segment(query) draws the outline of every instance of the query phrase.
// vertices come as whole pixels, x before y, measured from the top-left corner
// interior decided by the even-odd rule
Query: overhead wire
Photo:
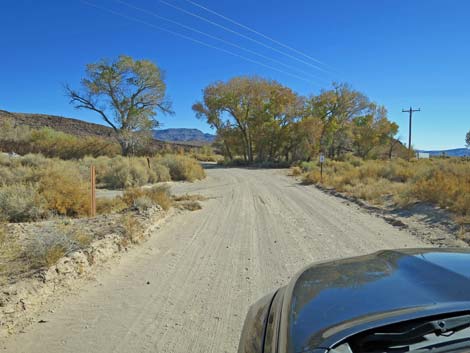
[[[257,60],[252,59],[225,49],[188,36],[153,24],[135,17],[123,14],[114,10],[103,7],[89,2],[85,0],[81,0],[81,2],[87,5],[95,8],[135,22],[140,23],[145,25],[171,34],[178,37],[191,41],[200,45],[214,49],[239,58],[244,60],[264,67],[278,72],[312,84],[316,84],[315,83],[300,76],[277,68],[270,65],[265,64]]]
[[[157,0],[161,3],[176,10],[198,19],[236,35],[271,50],[311,67],[324,73],[330,73],[329,70],[324,69],[318,66],[285,52],[286,51],[281,50],[257,40],[237,31],[213,21],[207,18],[168,2],[164,0]]]
[[[290,50],[295,53],[313,61],[324,66],[328,67],[330,66],[317,59],[303,52],[277,40],[265,34],[228,17],[218,12],[200,4],[192,0],[184,0],[194,6],[206,11],[225,20],[242,28],[253,33],[270,41],[278,45]]]
[[[242,46],[235,43],[213,35],[195,28],[165,17],[160,15],[153,11],[143,8],[134,5],[122,0],[115,0],[116,2],[124,5],[132,9],[145,13],[154,17],[173,24],[195,33],[200,34],[223,43],[257,56],[264,59],[269,60],[289,69],[293,70],[308,76],[316,80],[326,82],[326,80],[320,78],[306,71],[292,65],[287,64],[281,61],[269,56],[263,54],[256,51]]]

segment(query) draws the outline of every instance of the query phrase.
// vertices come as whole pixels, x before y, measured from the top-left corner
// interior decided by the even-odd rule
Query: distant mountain
[[[204,133],[198,129],[180,128],[169,128],[171,129],[154,130],[154,137],[159,140],[163,141],[172,142],[194,142],[205,143],[209,144],[215,141],[215,135]]]
[[[444,153],[446,156],[453,157],[463,157],[470,156],[470,149],[462,148],[456,148],[458,149],[440,150],[428,150],[430,151],[424,150],[418,150],[418,152],[420,152],[429,153],[431,157],[432,156],[442,156]]]

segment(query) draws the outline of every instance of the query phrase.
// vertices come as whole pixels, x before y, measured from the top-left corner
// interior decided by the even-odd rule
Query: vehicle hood
[[[326,342],[341,331],[345,332],[366,323],[378,322],[395,317],[404,317],[408,314],[446,310],[470,310],[470,252],[463,250],[416,249],[412,250],[382,251],[370,255],[340,260],[314,265],[302,271],[289,285],[285,304],[288,311],[286,340],[288,352],[303,352],[320,347],[325,347]]]

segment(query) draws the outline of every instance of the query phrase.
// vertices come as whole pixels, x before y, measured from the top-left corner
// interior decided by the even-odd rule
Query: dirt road
[[[116,265],[102,271],[95,280],[87,284],[77,293],[56,304],[54,309],[39,318],[46,322],[35,324],[22,333],[10,338],[0,346],[8,352],[62,353],[155,352],[207,353],[212,352],[236,352],[240,330],[249,304],[268,292],[287,282],[300,268],[314,261],[363,254],[386,248],[424,246],[417,239],[358,208],[350,206],[313,188],[299,185],[281,170],[210,169],[206,180],[192,184],[174,185],[174,193],[199,193],[209,197],[202,210],[176,216],[161,228],[149,242],[125,255]]]

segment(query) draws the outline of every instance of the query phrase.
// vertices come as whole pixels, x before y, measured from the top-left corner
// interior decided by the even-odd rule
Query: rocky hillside
[[[0,110],[0,121],[9,120],[16,126],[27,126],[33,129],[38,129],[48,127],[58,131],[78,136],[95,136],[114,140],[115,134],[112,128],[103,125],[87,122],[72,118],[42,114],[16,113]],[[168,140],[164,141],[155,137],[154,146],[160,148],[169,144],[175,147],[181,146],[185,149],[188,149],[192,147],[197,147],[201,145],[200,143],[192,143],[191,140]]]
[[[215,136],[208,133],[204,133],[198,129],[180,128],[171,128],[169,129],[155,130],[154,133],[155,138],[162,141],[175,142],[188,142],[205,143],[209,144],[215,142]]]
[[[97,136],[105,138],[114,138],[114,132],[111,128],[99,124],[91,123],[76,119],[50,115],[38,114],[12,113],[0,109],[0,120],[8,119],[14,124],[18,126],[27,126],[31,128],[36,129],[47,127],[73,135],[84,136]]]

